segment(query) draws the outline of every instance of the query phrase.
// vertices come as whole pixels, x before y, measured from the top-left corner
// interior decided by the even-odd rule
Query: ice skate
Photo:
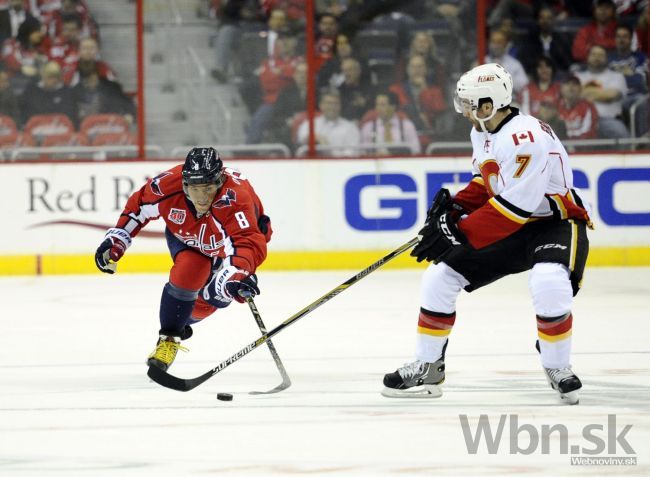
[[[577,376],[572,371],[570,367],[565,368],[544,368],[545,374],[550,385],[553,389],[557,391],[562,401],[572,405],[579,403],[579,391],[582,386],[581,382]]]
[[[176,356],[179,349],[183,351],[188,351],[188,349],[180,345],[180,339],[176,337],[170,336],[160,335],[155,349],[149,356],[147,360],[147,365],[151,366],[155,366],[165,371],[169,368],[175,359]]]
[[[409,398],[434,398],[442,396],[442,391],[439,385],[443,383],[445,378],[445,365],[443,360],[440,359],[434,363],[429,363],[417,360],[398,369],[394,372],[385,375],[383,382],[385,386],[381,394],[386,397]]]

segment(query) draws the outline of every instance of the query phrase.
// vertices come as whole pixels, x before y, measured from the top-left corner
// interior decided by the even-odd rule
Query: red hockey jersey
[[[151,220],[161,218],[165,221],[167,229],[179,240],[207,257],[224,259],[226,265],[233,265],[252,274],[267,256],[267,243],[270,239],[272,231],[269,223],[266,235],[261,232],[257,222],[264,213],[262,203],[247,179],[237,171],[227,168],[223,169],[227,180],[217,194],[209,211],[198,218],[195,209],[186,197],[182,187],[182,165],[178,165],[149,180],[142,188],[131,195],[115,227],[126,230],[133,238]]]

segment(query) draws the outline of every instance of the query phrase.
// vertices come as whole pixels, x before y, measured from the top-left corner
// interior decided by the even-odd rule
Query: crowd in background
[[[111,66],[100,58],[100,31],[84,0],[0,0],[0,147],[40,146],[101,145],[134,143],[132,131],[135,114],[134,100],[124,92]]]
[[[467,140],[467,124],[453,109],[453,90],[459,75],[477,63],[476,0],[316,0],[314,49],[310,54],[316,67],[317,113],[315,120],[315,141],[329,155],[363,154],[363,145],[374,144],[374,154],[422,153],[446,142]],[[549,124],[562,139],[624,139],[648,135],[648,0],[487,0],[487,54],[483,61],[500,63],[513,75],[516,105],[526,114],[532,114]],[[123,91],[112,67],[101,59],[101,34],[85,0],[0,0],[0,147],[74,145],[134,144],[134,100]],[[306,111],[307,77],[304,0],[202,0],[215,20],[213,81],[236,87],[250,114],[244,127],[246,144],[281,143],[298,153],[309,141]]]
[[[380,144],[388,152],[422,153],[432,143],[467,139],[467,126],[453,110],[453,89],[460,74],[476,64],[476,0],[369,1],[361,0],[316,0],[316,32],[314,56],[317,69],[318,115],[315,121],[315,142],[321,146],[338,146],[328,152],[333,155],[355,154],[360,144]],[[561,139],[624,139],[648,134],[648,0],[578,0],[570,1],[488,0],[487,61],[502,64],[513,75],[516,106],[550,124]],[[211,12],[218,22],[213,77],[217,82],[237,84],[252,116],[246,128],[246,142],[250,144],[281,142],[295,151],[307,142],[306,109],[305,15],[304,0],[211,0]]]

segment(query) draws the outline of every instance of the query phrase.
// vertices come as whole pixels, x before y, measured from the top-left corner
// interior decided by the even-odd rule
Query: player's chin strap
[[[226,368],[266,342],[281,331],[316,309],[371,273],[414,246],[419,242],[419,238],[415,237],[372,264],[349,279],[305,307],[274,328],[240,350],[207,372],[195,378],[187,379],[178,378],[155,366],[150,366],[147,375],[155,382],[165,387],[180,391],[188,391],[198,386]]]
[[[494,107],[490,116],[485,118],[478,118],[477,113],[478,109],[472,109],[471,113],[473,118],[479,122],[482,131],[485,132],[489,132],[485,124],[485,122],[486,122],[492,119],[495,115],[497,111],[498,110]]]

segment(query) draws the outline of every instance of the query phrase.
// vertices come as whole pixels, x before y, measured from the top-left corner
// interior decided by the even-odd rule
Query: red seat
[[[15,122],[11,117],[4,115],[0,115],[0,137],[17,134],[17,128]]]
[[[42,141],[41,144],[42,147],[68,146],[88,146],[88,140],[85,134],[73,132],[74,133],[68,133],[53,135],[45,136]]]
[[[116,134],[121,133],[128,133],[130,129],[130,126],[128,122],[123,116],[116,114],[94,114],[86,117],[82,122],[79,130],[92,140],[96,135],[112,133]]]
[[[32,136],[26,133],[18,132],[17,131],[10,134],[0,136],[0,148],[6,149],[8,148],[29,147],[33,147],[36,145],[35,141]]]
[[[94,146],[119,145],[135,145],[137,141],[134,135],[128,132],[123,133],[109,133],[99,134],[95,136],[92,140],[91,145]]]
[[[76,132],[74,126],[71,120],[65,114],[45,114],[41,115],[35,115],[30,118],[24,128],[24,132],[31,134],[36,139],[40,141],[46,136],[63,134]]]

